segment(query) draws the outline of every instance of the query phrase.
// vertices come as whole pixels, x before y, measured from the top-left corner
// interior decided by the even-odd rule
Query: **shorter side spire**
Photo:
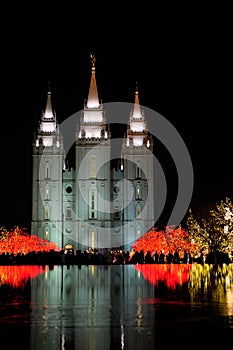
[[[43,119],[54,119],[54,117],[55,117],[53,112],[52,109],[51,96],[51,92],[50,83],[49,81],[48,86],[47,99],[45,111],[43,114]]]

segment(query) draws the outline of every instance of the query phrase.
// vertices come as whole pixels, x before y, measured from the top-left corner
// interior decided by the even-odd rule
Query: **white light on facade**
[[[101,122],[103,121],[102,112],[103,111],[96,110],[93,110],[89,111],[84,111],[84,122],[92,123],[95,122]]]
[[[130,129],[134,132],[141,132],[145,130],[145,123],[142,121],[133,121],[135,122],[131,122],[130,125]]]
[[[43,145],[46,147],[51,147],[53,144],[53,138],[50,136],[45,137],[44,135],[43,140]]]
[[[144,145],[143,144],[143,138],[134,138],[133,141],[133,145],[137,147]]]
[[[94,128],[92,129],[86,129],[85,132],[85,137],[88,138],[100,138],[101,136],[101,130],[98,128]]]
[[[54,122],[41,122],[40,128],[42,132],[54,132],[56,129],[56,123]]]

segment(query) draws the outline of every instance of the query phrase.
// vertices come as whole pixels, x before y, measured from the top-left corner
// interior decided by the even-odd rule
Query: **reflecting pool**
[[[200,349],[215,344],[220,341],[222,345],[229,347],[228,343],[232,344],[233,334],[233,264],[226,265],[174,264],[140,264],[138,265],[94,265],[24,266],[0,266],[0,329],[1,343],[6,345],[7,349],[19,348],[36,350],[69,349],[81,350],[140,349],[160,349],[169,346],[195,346]]]

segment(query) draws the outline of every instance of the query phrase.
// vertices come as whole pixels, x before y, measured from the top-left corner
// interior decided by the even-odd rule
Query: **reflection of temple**
[[[131,265],[126,266],[120,265],[111,266],[95,265],[81,267],[75,266],[57,266],[53,270],[49,270],[31,281],[31,302],[32,306],[31,319],[31,349],[38,350],[63,349],[90,349],[94,350],[125,349],[131,350],[146,348],[154,349],[154,315],[149,312],[149,306],[144,301],[153,298],[154,292],[153,285],[145,281],[141,274]],[[148,319],[152,319],[148,326]]]
[[[126,120],[129,120],[127,130],[120,147],[120,158],[112,159],[112,139],[103,104],[99,101],[95,72],[95,58],[92,56],[92,66],[89,93],[75,130],[70,130],[71,137],[75,134],[75,164],[74,169],[68,168],[65,157],[64,136],[61,129],[57,122],[56,115],[52,108],[51,99],[51,91],[48,91],[46,107],[41,117],[38,130],[33,143],[32,215],[31,232],[41,237],[57,243],[58,247],[62,247],[69,242],[77,249],[85,247],[97,248],[123,246],[129,246],[145,232],[153,226],[153,193],[152,189],[153,173],[153,145],[152,138],[148,131],[144,113],[139,103],[138,88],[135,93],[135,100],[131,110],[130,115],[126,115]]]
[[[166,264],[144,264],[140,265],[97,265],[79,266],[75,265],[51,266],[0,266],[1,315],[0,316],[1,340],[6,342],[8,350],[17,348],[19,343],[26,349],[90,349],[94,350],[125,349],[130,350],[159,348],[163,346],[167,336],[175,325],[177,325],[176,334],[182,334],[190,329],[195,330],[190,339],[195,339],[201,330],[206,337],[206,327],[220,336],[221,329],[229,330],[232,340],[233,310],[233,264],[225,265],[178,264],[174,265]],[[173,346],[174,338],[170,338]]]

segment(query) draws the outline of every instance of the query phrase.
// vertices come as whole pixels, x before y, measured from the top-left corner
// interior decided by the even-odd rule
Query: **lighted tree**
[[[191,211],[186,221],[187,229],[193,240],[199,247],[201,251],[207,250],[210,253],[220,253],[231,254],[233,247],[233,205],[230,199],[226,197],[225,201],[221,200],[220,203],[216,203],[215,209],[211,209],[205,218],[197,218]]]
[[[190,236],[186,230],[180,227],[176,228],[170,226],[165,228],[165,230],[159,230],[159,231],[155,229],[151,230],[146,233],[133,244],[132,249],[138,252],[142,250],[146,253],[148,251],[153,252],[157,251],[158,252],[163,251],[165,255],[169,252],[173,254],[176,251],[183,254],[185,251],[193,255],[195,255],[198,249],[196,245],[191,240]]]
[[[41,251],[48,252],[52,250],[58,251],[59,250],[55,242],[51,242],[51,241],[40,238],[35,235],[30,235],[22,228],[17,227],[12,230],[8,230],[0,227],[0,254],[5,253],[9,253],[14,255],[21,254],[26,254],[33,251],[36,252]]]

